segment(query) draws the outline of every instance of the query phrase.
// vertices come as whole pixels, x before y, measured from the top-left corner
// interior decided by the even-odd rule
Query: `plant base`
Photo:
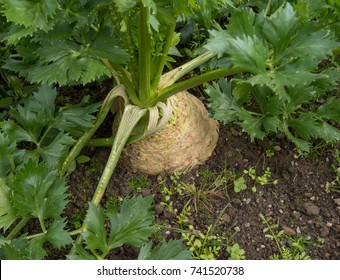
[[[134,171],[154,175],[164,172],[170,173],[176,171],[184,172],[199,164],[204,163],[211,155],[217,143],[218,137],[219,125],[217,121],[209,118],[208,112],[201,101],[189,93],[184,91],[177,94],[171,97],[170,101],[173,107],[173,116],[163,130],[144,139],[131,144],[126,147],[123,152],[123,161],[127,163]]]

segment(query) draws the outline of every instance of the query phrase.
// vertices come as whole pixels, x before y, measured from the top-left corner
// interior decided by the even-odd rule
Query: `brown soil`
[[[340,196],[338,192],[326,192],[325,185],[335,179],[335,173],[331,165],[336,163],[332,150],[323,149],[320,153],[313,156],[299,157],[290,142],[280,135],[268,140],[251,143],[247,135],[239,131],[237,127],[221,125],[218,145],[212,157],[204,164],[186,174],[181,176],[181,180],[194,184],[197,188],[201,188],[203,183],[200,175],[202,170],[213,172],[217,174],[222,171],[224,167],[238,176],[242,175],[244,170],[254,166],[260,176],[269,166],[271,173],[271,180],[279,180],[277,185],[270,184],[263,186],[257,184],[256,193],[251,190],[253,183],[246,175],[248,189],[238,193],[234,191],[232,182],[221,188],[212,192],[207,205],[198,202],[197,214],[193,209],[190,221],[195,229],[204,232],[210,224],[214,224],[220,212],[227,206],[226,210],[217,224],[214,233],[227,237],[229,245],[237,243],[245,250],[246,259],[267,259],[272,255],[279,252],[275,242],[268,239],[262,231],[265,227],[259,217],[260,212],[267,217],[271,217],[274,223],[280,224],[278,230],[285,229],[287,234],[292,234],[292,237],[309,236],[311,241],[315,242],[320,238],[324,238],[324,244],[320,246],[312,246],[305,252],[313,259],[340,259],[340,207],[337,203]],[[129,181],[141,175],[131,173],[128,166],[121,161],[114,172],[102,204],[117,198],[141,194],[145,196],[151,194],[155,196],[155,213],[157,223],[162,225],[167,224],[168,228],[161,227],[161,231],[155,240],[177,238],[181,237],[176,229],[176,218],[159,204],[163,198],[161,192],[162,187],[158,182],[156,176],[144,176],[150,183],[149,187],[134,193],[129,185]],[[67,209],[67,217],[77,213],[82,216],[91,197],[109,153],[109,149],[103,148],[92,148],[83,152],[92,158],[88,163],[79,166],[69,179],[71,199]],[[112,259],[135,259],[139,251],[130,247],[124,247],[116,250],[108,256]],[[174,206],[180,211],[189,198],[174,197]],[[49,257],[56,259],[65,257],[65,251],[57,251]],[[218,259],[228,259],[226,250],[221,250]],[[271,150],[275,153],[271,157],[266,156],[266,150]],[[163,175],[162,178],[170,184],[169,176]],[[289,246],[286,241],[282,240],[281,247]],[[192,202],[191,209],[195,208]]]

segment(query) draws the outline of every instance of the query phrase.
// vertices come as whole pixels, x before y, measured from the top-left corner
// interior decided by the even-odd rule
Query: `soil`
[[[310,240],[309,245],[305,242],[306,252],[312,259],[340,259],[340,193],[335,191],[327,192],[326,183],[334,180],[336,175],[333,167],[337,165],[333,148],[318,149],[314,154],[303,157],[298,155],[293,146],[283,135],[277,135],[262,141],[251,142],[248,136],[235,126],[221,124],[218,144],[212,157],[204,164],[179,177],[181,181],[194,185],[198,189],[210,188],[203,173],[214,174],[228,173],[229,181],[215,189],[209,189],[206,200],[196,202],[197,211],[195,211],[194,199],[177,195],[171,197],[175,207],[180,212],[188,201],[191,206],[191,214],[189,222],[197,232],[205,233],[209,225],[215,224],[214,235],[223,237],[226,245],[237,243],[245,252],[246,259],[268,259],[275,254],[279,254],[279,250],[274,240],[270,240],[263,231],[266,226],[262,223],[259,214],[272,219],[271,223],[278,224],[277,232],[283,229],[286,235],[295,240],[301,236]],[[150,176],[132,173],[128,165],[121,159],[113,175],[102,203],[103,207],[107,203],[117,203],[125,197],[136,195],[154,195],[154,206],[157,224],[161,230],[153,239],[156,243],[163,239],[180,238],[178,219],[161,204],[163,200],[161,179],[171,187],[172,181],[169,175]],[[71,196],[65,215],[71,217],[76,224],[76,217],[83,217],[88,202],[91,198],[110,151],[108,148],[87,148],[82,152],[92,159],[88,162],[79,166],[68,178]],[[248,175],[244,175],[244,171],[254,166],[257,174],[262,176],[268,167],[271,173],[270,182],[277,180],[277,184],[269,184],[262,186],[257,182],[255,192],[250,188],[255,184]],[[135,259],[138,255],[138,250],[127,245],[110,253],[109,259]],[[247,189],[237,193],[234,191],[233,180],[243,175],[246,180]],[[129,181],[141,179],[148,181],[146,189],[133,190],[129,185]],[[49,257],[55,259],[63,259],[67,250],[53,251]],[[224,246],[216,258],[227,259],[229,255]],[[99,133],[102,137],[110,134],[111,126],[103,127]],[[289,238],[282,238],[279,243],[282,248],[290,246]]]

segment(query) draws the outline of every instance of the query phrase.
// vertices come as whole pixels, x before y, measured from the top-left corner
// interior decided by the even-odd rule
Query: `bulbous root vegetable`
[[[170,173],[176,171],[186,172],[195,166],[203,163],[210,157],[217,143],[218,137],[219,125],[217,121],[209,118],[208,112],[200,100],[186,91],[183,91],[167,99],[173,109],[173,113],[171,118],[167,124],[161,131],[148,136],[141,140],[132,143],[126,146],[122,154],[123,162],[127,162],[133,171],[156,175],[162,172]]]

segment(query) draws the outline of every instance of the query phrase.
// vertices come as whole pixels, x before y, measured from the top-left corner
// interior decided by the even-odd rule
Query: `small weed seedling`
[[[218,236],[214,234],[212,229],[212,225],[209,225],[207,230],[204,234],[200,231],[195,230],[193,226],[189,225],[187,231],[182,232],[182,239],[187,240],[186,244],[192,252],[195,259],[208,260],[213,260],[217,257],[221,250],[221,242]]]
[[[278,183],[278,180],[271,181],[270,179],[271,175],[270,167],[267,167],[263,175],[258,175],[257,176],[255,167],[251,167],[248,169],[243,171],[244,175],[238,178],[234,181],[234,191],[236,192],[240,192],[246,189],[247,189],[246,181],[244,177],[246,175],[248,176],[253,183],[252,189],[251,187],[252,192],[256,192],[257,190],[257,186],[258,184],[262,186],[270,184],[275,185]]]
[[[145,188],[149,188],[151,185],[150,181],[148,181],[146,177],[142,176],[138,176],[140,177],[135,177],[131,179],[128,183],[129,186],[132,191],[139,193]]]
[[[205,231],[198,230],[189,222],[192,214],[190,205],[193,205],[196,215],[198,212],[198,207],[201,203],[206,209],[210,204],[210,197],[212,192],[225,188],[231,179],[225,168],[220,174],[216,174],[208,172],[200,173],[201,179],[204,182],[203,187],[198,188],[192,183],[188,183],[182,180],[179,173],[175,173],[170,177],[171,183],[169,186],[163,179],[159,179],[159,183],[163,186],[161,192],[163,196],[163,200],[161,203],[175,218],[175,222],[179,232],[181,233],[181,237],[185,242],[191,252],[194,259],[198,259],[211,260],[216,259],[223,249],[224,248],[232,248],[226,245],[229,243],[226,235],[221,236],[215,233],[215,229],[223,214],[229,204],[222,210],[216,219],[215,222],[209,225]],[[176,198],[184,199],[182,209],[178,209],[173,203]],[[236,252],[236,247],[233,247],[233,257],[236,257],[237,253],[240,257],[245,253],[240,248],[240,251]]]
[[[206,176],[204,180],[210,181],[209,184],[205,184],[199,187],[194,183],[190,183],[183,181],[180,177],[180,173],[176,172],[170,177],[172,183],[170,187],[167,186],[164,181],[161,180],[160,182],[163,186],[162,191],[161,191],[164,196],[164,202],[167,206],[171,208],[172,201],[170,201],[170,197],[176,194],[186,200],[185,207],[192,204],[196,214],[197,214],[199,209],[199,205],[203,205],[208,211],[211,211],[211,206],[210,199],[212,198],[212,194],[219,190],[223,191],[227,184],[229,180],[222,174],[217,175],[213,180],[207,179]]]
[[[324,241],[322,238],[318,238],[317,242],[312,242],[309,237],[302,236],[290,236],[285,234],[283,230],[278,231],[279,225],[272,223],[272,218],[270,217],[265,218],[263,214],[260,214],[259,216],[265,226],[262,233],[265,233],[265,237],[275,242],[279,251],[279,254],[274,254],[268,258],[278,260],[280,259],[285,260],[307,260],[312,259],[306,253],[307,249],[313,247],[322,247]],[[283,246],[284,242],[288,245],[287,247]]]
[[[245,251],[241,248],[240,248],[239,244],[236,243],[231,246],[228,246],[227,248],[227,252],[231,255],[228,258],[228,260],[244,260],[245,258]]]

